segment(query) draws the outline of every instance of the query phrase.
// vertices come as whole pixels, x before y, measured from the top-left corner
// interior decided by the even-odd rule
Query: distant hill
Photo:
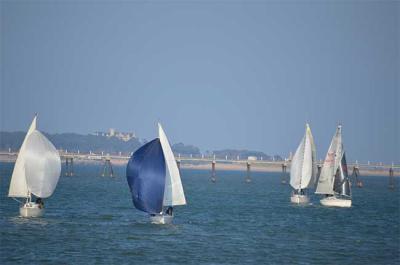
[[[120,138],[97,135],[84,135],[73,133],[51,134],[44,133],[55,146],[58,149],[67,150],[70,152],[77,152],[78,150],[82,153],[88,153],[91,151],[95,153],[102,153],[117,154],[120,152],[124,155],[128,155],[136,150],[147,141],[145,140],[140,140],[137,138],[132,138],[128,141],[121,140]],[[254,156],[258,159],[262,158],[264,160],[272,160],[272,156],[259,151],[228,149],[221,150],[216,150],[211,152],[207,151],[206,155],[210,155],[215,154],[217,158],[223,159],[227,156],[230,159],[236,159],[238,155],[241,159],[245,159],[250,156]],[[8,150],[10,147],[13,152],[19,150],[26,133],[24,132],[0,132],[0,150]],[[191,145],[186,145],[182,143],[176,143],[171,147],[175,155],[199,157],[203,154],[198,147]],[[274,160],[278,161],[283,159],[279,156],[275,154]]]
[[[178,143],[171,146],[172,149],[175,154],[180,154],[183,156],[189,156],[192,154],[193,156],[197,156],[201,155],[200,149],[198,147],[191,145],[185,145],[182,143]]]
[[[105,152],[111,154],[121,152],[125,154],[129,154],[139,148],[142,144],[137,138],[133,138],[126,142],[115,137],[111,137],[90,135],[84,135],[72,133],[50,134],[45,133],[46,137],[59,149],[67,150],[71,152],[77,152],[78,150],[83,153],[87,153],[91,151],[95,153]],[[14,151],[19,149],[25,136],[25,132],[0,132],[0,150],[7,150],[10,148]]]
[[[127,155],[136,150],[147,141],[141,141],[137,138],[133,138],[128,141],[124,141],[116,137],[110,137],[98,135],[84,135],[73,133],[51,134],[45,133],[46,137],[55,145],[57,149],[67,150],[70,152],[77,152],[78,150],[83,153],[88,153],[91,151],[95,153],[99,153],[103,152],[113,154],[121,153]],[[19,150],[26,133],[24,132],[0,132],[0,150],[8,150],[10,147],[13,152]],[[196,155],[200,155],[200,150],[198,147],[191,145],[186,145],[182,143],[178,143],[171,146],[172,149],[175,154],[180,154],[183,156],[188,156],[191,154]]]

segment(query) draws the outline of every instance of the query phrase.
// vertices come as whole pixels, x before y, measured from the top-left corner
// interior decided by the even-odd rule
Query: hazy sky
[[[324,157],[338,122],[342,122],[345,149],[349,160],[400,161],[399,107],[400,63],[400,2],[381,1],[371,2],[289,2],[209,1],[205,2],[157,1],[124,2],[44,1],[1,1],[1,131],[26,130],[35,112],[39,113],[39,128],[43,131],[88,133],[113,127],[121,131],[135,131],[140,138],[155,138],[157,132],[156,121],[161,121],[171,142],[182,142],[199,146],[203,151],[224,148],[244,148],[285,155],[295,150],[303,135],[305,122],[309,121],[317,146],[318,157]]]

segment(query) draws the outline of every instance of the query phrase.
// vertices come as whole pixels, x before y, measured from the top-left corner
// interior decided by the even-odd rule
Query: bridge
[[[259,159],[255,160],[241,159],[230,159],[227,157],[223,158],[212,156],[207,156],[203,155],[200,157],[176,155],[176,160],[185,163],[200,163],[205,164],[214,162],[218,164],[245,164],[249,163],[253,165],[281,167],[283,165],[290,167],[290,160],[277,161],[269,160],[263,160]],[[102,154],[97,154],[92,152],[88,153],[84,153],[76,152],[72,153],[64,150],[59,150],[62,161],[66,161],[67,159],[71,159],[79,161],[103,161],[108,160],[115,161],[128,162],[131,156],[120,154],[105,154],[103,151]],[[357,167],[366,170],[388,170],[391,168],[396,171],[400,170],[400,164],[385,164],[381,162],[375,162],[359,163],[356,161],[347,164],[349,168]],[[15,161],[18,155],[18,152],[8,152],[0,151],[0,160],[11,161]],[[319,161],[317,166],[322,166],[323,161]]]

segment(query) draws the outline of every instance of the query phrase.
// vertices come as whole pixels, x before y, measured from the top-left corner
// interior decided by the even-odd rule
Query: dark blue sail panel
[[[344,152],[343,155],[341,162],[342,173],[344,177],[344,181],[342,185],[342,191],[341,193],[342,195],[351,196],[350,181],[349,183],[348,171],[346,159],[345,154]]]
[[[165,184],[166,170],[165,160],[160,140],[157,138],[144,145],[133,154],[128,163],[126,172],[128,184],[130,188],[134,205],[138,209],[151,214],[156,213],[160,213],[162,210]]]
[[[342,195],[349,196],[351,195],[350,186],[348,175],[347,162],[346,163],[345,153],[343,153],[340,167],[338,167],[334,180],[334,191],[338,194]]]

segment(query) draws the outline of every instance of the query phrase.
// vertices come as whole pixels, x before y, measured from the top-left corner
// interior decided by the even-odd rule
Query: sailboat
[[[173,218],[173,206],[185,205],[186,201],[178,167],[166,135],[160,123],[158,124],[159,137],[147,143],[138,149],[131,157],[128,163],[126,172],[128,184],[132,195],[133,204],[136,208],[149,214],[151,222],[157,224],[167,224],[172,222]]]
[[[342,141],[342,126],[339,125],[332,140],[324,162],[321,171],[315,194],[324,194],[326,197],[320,200],[321,204],[325,206],[346,207],[351,207],[352,202],[351,198],[350,181],[348,175],[347,164]]]
[[[316,150],[313,138],[309,124],[306,124],[306,129],[305,134],[292,159],[290,173],[290,184],[294,190],[293,190],[290,202],[300,204],[310,202],[307,193],[307,189],[314,186],[317,172],[316,154]]]
[[[61,160],[58,152],[54,146],[41,132],[36,129],[37,116],[36,114],[24,139],[17,158],[11,178],[8,196],[14,198],[25,198],[26,200],[20,208],[20,215],[23,217],[38,217],[43,215],[44,209],[43,199],[51,196],[55,189],[59,179],[61,171]],[[33,202],[33,196],[37,198]]]

